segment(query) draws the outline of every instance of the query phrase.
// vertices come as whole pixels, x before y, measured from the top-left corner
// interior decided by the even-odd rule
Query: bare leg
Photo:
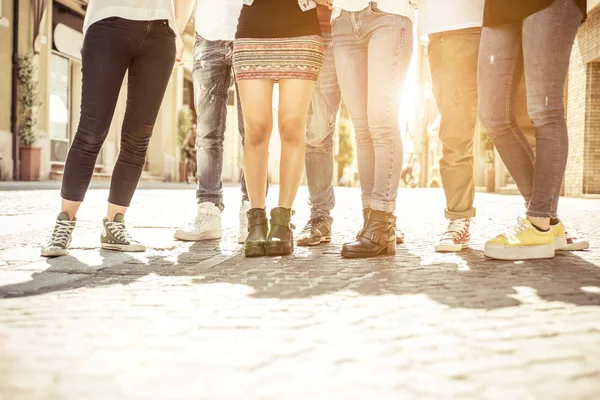
[[[279,115],[279,128],[282,146],[281,151],[279,207],[292,208],[293,204],[304,169],[305,155],[305,138],[307,118],[311,99],[315,84],[311,81],[295,79],[280,80]]]
[[[273,123],[272,97],[273,93],[274,80],[238,80],[238,85],[244,118],[245,131],[244,152],[244,172],[251,208],[265,208],[265,188],[267,184],[268,162],[268,149]]]
[[[74,220],[81,205],[81,202],[78,202],[62,199],[61,212],[65,212],[69,215],[69,220],[73,221]]]
[[[113,222],[115,215],[119,213],[125,215],[126,211],[127,211],[128,207],[120,206],[110,203],[108,203],[107,217],[108,221]]]

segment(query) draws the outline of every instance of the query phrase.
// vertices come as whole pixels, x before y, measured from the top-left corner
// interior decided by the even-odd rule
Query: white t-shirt
[[[169,24],[174,31],[176,30],[175,21],[174,5],[173,0],[90,0],[88,6],[85,17],[83,31],[84,34],[92,24],[103,19],[113,17],[118,17],[131,20],[143,21],[164,20],[169,20]]]
[[[243,0],[198,0],[196,10],[195,23],[196,31],[202,38],[213,41],[220,40],[230,41],[235,39],[238,21],[243,5]]]
[[[416,2],[415,0],[376,0],[377,6],[381,11],[393,14],[403,15],[413,20]],[[360,11],[368,7],[373,0],[334,0],[333,7],[332,20],[336,18],[340,15],[342,10],[353,12]]]
[[[482,26],[484,5],[485,0],[419,0],[419,24],[419,36],[427,35],[435,33],[443,32]]]

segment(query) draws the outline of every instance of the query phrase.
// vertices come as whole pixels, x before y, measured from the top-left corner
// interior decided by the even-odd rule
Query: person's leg
[[[267,184],[268,160],[268,150],[273,122],[272,111],[272,101],[274,81],[270,80],[239,80],[238,85],[244,118],[245,130],[244,155],[244,173],[251,207],[263,209],[265,205],[265,188]]]
[[[523,49],[528,109],[529,114],[536,131],[536,157],[531,200],[528,206],[527,214],[532,223],[544,229],[550,228],[550,218],[556,218],[558,202],[568,156],[568,135],[564,107],[564,91],[573,43],[582,20],[582,13],[573,0],[555,0],[550,6],[527,18],[523,24]]]
[[[198,204],[207,203],[212,203],[222,211],[224,207],[222,188],[223,148],[224,137],[226,128],[228,92],[232,84],[232,73],[231,66],[226,57],[226,51],[231,43],[224,41],[209,41],[197,35],[194,50],[194,64],[193,73],[195,104],[198,117],[196,143],[198,179],[199,183],[197,194]]]
[[[362,205],[364,209],[371,207],[371,203],[374,180],[374,160],[375,156],[367,119],[368,79],[368,50],[367,43],[357,33],[360,29],[352,15],[357,15],[358,13],[344,12],[333,21],[332,27],[333,49],[339,83],[343,97],[354,126],[357,148],[357,160],[362,196]]]
[[[62,209],[73,220],[87,190],[93,174],[98,155],[108,133],[123,80],[133,54],[131,46],[126,42],[121,42],[122,29],[127,29],[131,35],[135,35],[136,26],[122,19],[100,21],[90,26],[86,34],[82,51],[82,89],[81,112],[78,128],[66,161],[62,185],[61,194],[63,200]]]
[[[471,218],[475,217],[474,198],[475,190],[473,160],[473,147],[474,133],[477,120],[477,68],[481,28],[467,29],[431,35],[428,48],[430,65],[432,74],[433,90],[441,117],[439,132],[443,155],[440,161],[440,172],[447,205],[445,216],[450,221],[447,229],[435,246],[435,251],[459,251],[467,247],[470,241],[469,227]]]
[[[305,131],[309,106],[315,83],[307,80],[284,79],[279,82],[280,93],[279,100],[279,116],[278,120],[282,146],[281,151],[279,207],[291,209],[302,177],[305,162]]]
[[[266,255],[266,248],[268,229],[268,220],[266,215],[265,204],[266,199],[265,188],[267,183],[268,163],[268,150],[273,122],[272,105],[274,81],[263,79],[251,79],[247,80],[238,80],[237,82],[244,118],[245,133],[244,150],[244,174],[251,207],[247,212],[248,224],[248,233],[244,246],[245,256],[250,257],[262,256]]]
[[[533,182],[533,163],[535,159],[535,155],[524,134],[517,122],[515,111],[516,96],[523,74],[523,65],[521,39],[521,25],[516,23],[490,28],[483,28],[481,40],[478,71],[479,109],[479,116],[508,170],[515,181],[519,190],[528,203],[531,197]]]
[[[196,40],[194,48],[194,65],[192,74],[194,86],[194,99],[197,116],[196,143],[196,151],[198,186],[196,196],[198,203],[198,209],[193,221],[186,226],[176,230],[174,237],[180,240],[195,241],[219,239],[222,235],[221,213],[224,207],[222,188],[223,147],[226,124],[228,92],[232,84],[232,74],[231,63],[226,56],[227,51],[231,51],[232,41],[209,41],[196,34]]]
[[[527,202],[531,197],[533,182],[533,163],[535,159],[532,149],[515,119],[515,103],[516,95],[523,73],[521,24],[510,24],[491,28],[483,28],[480,50],[478,78],[480,113],[480,117],[506,166]],[[499,259],[515,260],[535,258],[548,258],[554,256],[554,239],[551,231],[533,225],[530,221],[519,218],[516,225],[508,231],[486,242],[484,252],[486,256]]]
[[[81,113],[78,128],[66,161],[61,191],[62,205],[51,238],[41,251],[42,256],[53,257],[67,255],[78,209],[84,198],[91,179],[98,154],[108,133],[121,86],[131,58],[131,49],[127,42],[121,41],[122,31],[120,27],[125,21],[119,20],[104,20],[91,25],[85,37],[82,49],[82,90]]]
[[[366,18],[362,25],[368,38],[368,124],[372,139],[374,151],[374,184],[371,205],[371,210],[392,213],[396,208],[396,200],[403,163],[403,151],[398,114],[400,107],[402,89],[412,54],[412,22],[406,17],[393,14],[380,13]]]
[[[335,199],[333,187],[334,157],[334,137],[337,117],[341,101],[341,92],[339,86],[335,64],[331,34],[322,34],[324,49],[324,63],[312,96],[306,128],[305,168],[309,193],[309,203],[311,207],[311,214],[309,220],[298,237],[297,244],[301,246],[311,246],[330,241],[332,220],[330,213],[335,205]]]
[[[330,214],[335,204],[333,185],[334,155],[333,151],[336,122],[341,100],[341,93],[336,72],[331,35],[325,33],[323,37],[324,51],[324,63],[312,96],[306,129],[306,160],[305,164],[308,188],[310,196],[311,214],[311,219],[325,218],[330,224],[332,220]]]
[[[125,230],[124,223],[124,214],[129,206],[142,172],[150,139],[167,86],[172,72],[175,59],[175,35],[166,21],[154,21],[146,25],[146,34],[137,52],[130,62],[128,78],[127,104],[121,134],[121,146],[110,184],[108,215],[104,222],[105,228],[102,237],[102,247],[106,249],[125,251],[144,251],[145,247],[130,238]]]
[[[441,117],[439,133],[443,154],[440,160],[440,172],[447,203],[446,218],[451,220],[475,217],[474,200],[475,187],[473,176],[473,146],[474,132],[477,120],[477,66],[481,31],[476,28],[440,34],[431,38],[429,46],[430,60],[432,71],[433,90]]]

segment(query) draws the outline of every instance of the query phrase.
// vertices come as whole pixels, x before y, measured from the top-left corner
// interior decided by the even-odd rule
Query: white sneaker
[[[435,244],[435,252],[458,252],[469,247],[470,239],[470,218],[464,218],[450,221],[446,232],[441,236],[440,240]]]
[[[240,207],[239,215],[239,219],[240,223],[239,225],[238,244],[244,244],[248,235],[248,220],[247,213],[250,209],[250,202],[246,200],[242,200],[242,203]]]
[[[185,227],[176,230],[174,237],[179,240],[186,241],[200,241],[205,240],[220,239],[222,236],[221,211],[213,202],[203,202],[198,207],[198,212],[196,218],[189,224]]]

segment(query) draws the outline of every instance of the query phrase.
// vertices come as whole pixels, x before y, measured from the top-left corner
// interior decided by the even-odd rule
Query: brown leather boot
[[[254,208],[249,210],[247,213],[248,223],[248,235],[244,245],[245,257],[258,257],[266,255],[266,248],[268,232],[269,232],[269,227],[265,209]]]
[[[405,236],[403,232],[396,226],[395,225],[396,239],[396,244],[403,244],[404,242]],[[364,208],[363,211],[363,217],[364,221],[363,226],[363,230],[366,225],[371,212],[371,208]],[[360,232],[357,236],[357,239],[360,235]]]
[[[372,210],[365,226],[361,231],[356,241],[344,244],[342,251],[342,256],[348,258],[364,258],[375,257],[381,255],[395,255],[396,251],[395,216],[391,213]]]

